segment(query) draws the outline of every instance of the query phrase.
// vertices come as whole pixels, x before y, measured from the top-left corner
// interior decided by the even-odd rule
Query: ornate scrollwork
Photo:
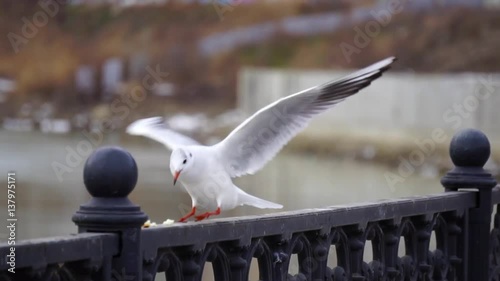
[[[312,270],[317,266],[319,261],[313,258],[313,253],[311,248],[311,244],[304,233],[302,233],[293,235],[293,236],[289,243],[289,247],[287,247],[287,254],[290,258],[294,254],[298,255],[298,259],[299,273],[295,276],[297,281],[302,279],[300,278],[306,278],[306,280],[311,280]],[[287,264],[285,269],[288,273],[289,260]]]
[[[23,280],[44,281],[76,281],[99,280],[111,280],[111,276],[109,274],[111,271],[110,267],[104,269],[102,263],[87,261],[70,262],[62,264],[52,264],[42,267],[36,269],[30,268],[23,269],[18,271],[8,279],[5,280],[19,281]]]
[[[344,232],[343,228],[334,228],[330,234],[328,238],[329,245],[335,245],[338,268],[341,268],[343,272],[347,275],[350,271],[348,240],[347,234]]]
[[[143,269],[143,281],[153,281],[157,273],[164,272],[167,280],[182,280],[183,273],[182,272],[182,263],[175,253],[172,249],[168,249],[164,250],[159,250],[156,258],[144,260]]]
[[[266,281],[272,281],[273,263],[271,250],[265,239],[260,238],[254,242],[253,246],[250,251],[253,257],[257,258],[258,262],[259,274],[259,280]],[[250,264],[249,262],[248,269],[249,271]]]
[[[221,247],[218,243],[207,244],[203,250],[197,251],[189,249],[185,249],[177,254],[182,262],[183,267],[184,280],[200,280],[206,262],[211,262],[212,264],[215,280],[230,281],[230,270],[229,259],[225,249]]]
[[[326,228],[273,236],[201,244],[197,247],[189,246],[161,248],[155,251],[151,248],[152,254],[145,255],[143,262],[143,281],[153,281],[158,273],[164,273],[167,280],[200,280],[205,265],[210,262],[214,270],[215,281],[248,281],[249,270],[253,259],[257,259],[259,271],[259,279],[264,281],[285,280],[301,281],[306,280],[327,280],[334,281],[355,280],[376,281],[380,280],[401,281],[432,280],[458,280],[460,265],[464,257],[459,245],[464,243],[462,230],[465,222],[464,212],[449,211],[446,212],[379,221],[373,221],[366,224]],[[113,278],[110,262],[96,261],[92,262],[87,260],[60,265],[51,265],[39,270],[24,270],[25,278],[16,280],[70,281],[85,280],[109,280]],[[492,231],[491,280],[498,280],[500,256],[500,231],[496,228]],[[288,272],[292,255],[297,255],[299,264],[298,273],[292,276]],[[329,254],[334,244],[337,266],[332,268],[327,267]],[[367,241],[371,241],[373,260],[363,260],[363,253],[366,249]],[[436,249],[429,249],[431,238],[433,231],[436,235]],[[400,244],[400,239],[404,240],[404,256],[399,256]],[[109,266],[108,270],[103,270],[103,265]]]
[[[262,236],[253,238],[200,244],[196,246],[168,247],[155,250],[152,246],[143,260],[143,281],[153,281],[158,273],[164,273],[167,280],[200,280],[205,266],[210,262],[214,270],[214,276],[216,281],[248,281],[250,267],[254,258],[258,261],[259,279],[263,281],[286,280],[298,281],[307,280],[328,280],[333,281],[356,280],[373,281],[460,280],[464,251],[465,237],[462,230],[466,221],[463,211],[449,211],[430,214],[374,221],[363,224],[334,227],[291,233],[284,235]],[[88,260],[47,266],[36,270],[32,269],[21,271],[14,280],[67,281],[90,280],[107,280],[116,279],[111,268],[110,258],[93,261]],[[499,280],[500,268],[500,231],[498,227],[499,218],[497,214],[495,227],[491,233],[491,280]],[[291,257],[295,255],[298,259],[298,273],[292,276],[288,273]],[[328,262],[329,252],[334,246],[337,266],[329,269]],[[363,253],[368,245],[366,241],[371,241],[373,260],[363,260]],[[436,249],[429,249],[433,231],[436,236]],[[404,256],[399,256],[400,245],[404,245]],[[405,244],[399,243],[402,238]]]

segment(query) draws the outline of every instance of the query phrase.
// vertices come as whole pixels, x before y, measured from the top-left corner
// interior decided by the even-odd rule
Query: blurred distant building
[[[213,4],[214,2],[230,4],[235,3],[244,4],[261,1],[268,2],[285,2],[289,0],[69,0],[70,3],[76,5],[87,4],[91,5],[108,4],[125,7],[129,6],[144,5],[155,5],[164,4],[169,2],[190,3]],[[446,6],[456,6],[454,5],[477,7],[500,6],[500,0],[421,0],[417,1],[411,1],[411,6],[417,7]],[[372,2],[370,3],[382,4],[388,1],[394,1],[392,0],[365,0],[361,1],[357,0],[356,5],[362,5]],[[310,0],[305,2],[312,5],[328,3],[335,3],[330,0]],[[349,3],[349,0],[337,0],[338,3]]]
[[[163,4],[168,2],[168,0],[109,0],[107,1],[111,1],[122,6],[126,6],[145,5],[156,5]]]
[[[110,97],[110,96],[118,93],[118,89],[122,81],[123,81],[124,65],[122,60],[118,58],[111,58],[104,62],[102,70],[102,81],[101,79],[102,94],[106,97]]]
[[[5,77],[1,77],[0,75],[0,103],[2,103],[6,101],[8,94],[14,92],[16,88],[16,82],[12,79]]]
[[[453,6],[462,6],[477,7],[500,6],[500,0],[420,0],[418,1],[413,1],[409,2],[411,7],[422,8],[428,8],[434,6],[448,7]],[[377,3],[379,4],[383,4],[387,2],[393,0],[378,0]]]
[[[109,4],[124,7],[130,6],[151,5],[159,5],[164,4],[169,2],[188,3],[212,4],[215,2],[228,4],[237,3],[239,4],[246,3],[256,2],[256,0],[70,0],[71,4],[76,5],[80,5],[84,4],[93,5]],[[273,0],[266,0],[269,1]]]
[[[93,95],[96,90],[95,79],[96,73],[95,69],[91,66],[87,65],[83,65],[79,67],[78,67],[75,74],[75,86],[78,93],[82,94]]]
[[[488,6],[496,7],[500,7],[500,0],[484,0],[484,3]]]
[[[93,5],[107,4],[123,6],[144,5],[163,4],[169,2],[169,0],[70,0],[71,4],[76,5],[80,5],[84,4]]]

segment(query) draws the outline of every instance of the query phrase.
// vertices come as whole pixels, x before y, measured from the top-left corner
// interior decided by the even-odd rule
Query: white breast
[[[219,160],[212,152],[209,147],[197,147],[193,149],[190,148],[194,156],[194,161],[192,166],[181,174],[179,180],[183,185],[192,198],[193,206],[200,210],[215,211],[220,201],[222,210],[233,209],[237,204],[237,189],[233,184],[229,175],[221,164]]]

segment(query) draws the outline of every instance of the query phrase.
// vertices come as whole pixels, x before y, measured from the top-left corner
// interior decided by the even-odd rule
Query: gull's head
[[[185,148],[178,148],[174,149],[171,155],[170,162],[170,170],[174,178],[174,185],[175,185],[178,179],[184,171],[188,170],[191,166],[193,162],[193,155],[190,151]]]

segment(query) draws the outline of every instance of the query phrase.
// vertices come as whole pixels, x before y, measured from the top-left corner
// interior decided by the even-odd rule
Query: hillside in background
[[[0,44],[0,74],[17,80],[17,91],[1,108],[4,115],[13,116],[18,114],[20,106],[27,100],[31,102],[53,100],[57,109],[55,115],[68,116],[106,102],[98,94],[82,99],[75,89],[75,71],[82,65],[100,66],[109,58],[122,58],[127,64],[129,58],[137,54],[144,55],[149,66],[158,66],[169,75],[166,81],[175,85],[175,97],[169,97],[168,107],[163,101],[159,106],[157,100],[165,97],[151,97],[138,110],[162,113],[173,104],[197,101],[205,106],[211,104],[225,108],[234,105],[237,73],[242,66],[257,66],[312,69],[357,68],[365,66],[380,58],[395,55],[400,59],[393,69],[420,72],[458,72],[462,71],[495,72],[500,70],[500,58],[497,51],[500,46],[500,18],[496,10],[456,8],[437,9],[430,12],[402,12],[392,16],[388,24],[384,24],[376,35],[369,36],[367,45],[356,47],[355,39],[360,30],[365,30],[366,22],[327,34],[298,36],[282,33],[264,42],[249,45],[208,57],[199,54],[199,42],[208,35],[296,16],[337,11],[348,13],[356,8],[347,1],[337,1],[332,4],[312,6],[301,1],[261,3],[217,7],[213,5],[183,4],[172,3],[160,6],[131,7],[124,9],[108,6],[58,6],[58,12],[48,18],[47,24],[35,29],[32,36],[13,44],[12,37],[4,36]],[[24,0],[15,2],[0,1],[0,33],[22,35],[28,21],[34,21],[34,16],[43,9],[35,2]],[[125,92],[141,81],[141,77],[126,77],[127,81],[120,90]],[[347,58],[340,47],[348,45],[357,49]],[[357,5],[370,5],[371,1],[360,1]]]

